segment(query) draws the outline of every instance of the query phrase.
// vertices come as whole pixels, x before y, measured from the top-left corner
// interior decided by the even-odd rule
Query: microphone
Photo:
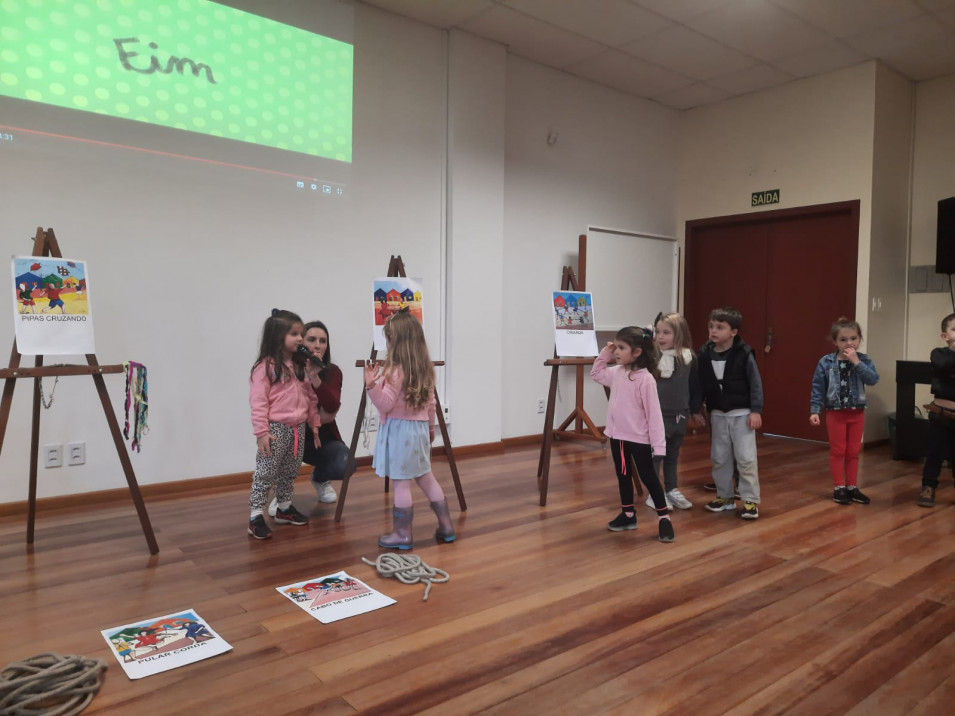
[[[310,350],[304,345],[300,344],[296,350],[298,353],[302,354],[310,361],[315,364],[321,369],[323,370],[328,366],[316,356],[312,354]]]

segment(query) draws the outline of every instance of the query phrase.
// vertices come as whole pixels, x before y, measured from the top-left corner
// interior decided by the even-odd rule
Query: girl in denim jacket
[[[827,410],[826,423],[830,446],[830,469],[834,484],[833,501],[844,506],[853,503],[869,504],[870,500],[857,487],[858,457],[861,447],[866,403],[865,386],[877,384],[879,377],[873,363],[866,354],[857,351],[863,337],[859,323],[841,316],[832,324],[830,336],[836,351],[825,355],[819,360],[813,377],[810,406],[810,424],[820,426],[820,414],[823,409]]]

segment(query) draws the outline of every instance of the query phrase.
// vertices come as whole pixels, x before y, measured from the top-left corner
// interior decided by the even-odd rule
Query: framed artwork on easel
[[[14,319],[17,348],[24,355],[82,355],[95,353],[88,267],[84,261],[54,257],[27,256],[12,258]]]

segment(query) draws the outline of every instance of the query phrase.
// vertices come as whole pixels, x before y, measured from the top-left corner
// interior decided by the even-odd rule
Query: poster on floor
[[[331,575],[315,578],[275,589],[322,623],[329,623],[379,609],[394,604],[395,600],[380,593],[342,571]]]
[[[598,353],[592,298],[592,294],[588,292],[564,291],[554,291],[552,295],[552,311],[554,323],[556,352],[558,357],[595,357]]]
[[[129,678],[135,680],[180,667],[230,651],[233,647],[223,639],[192,609],[100,631]]]
[[[373,296],[373,316],[374,346],[375,350],[386,351],[386,343],[383,330],[384,325],[391,316],[401,310],[406,309],[423,324],[422,283],[421,279],[401,277],[388,277],[374,279]]]
[[[92,314],[90,304],[88,269],[85,262],[73,259],[29,256],[12,258],[13,297],[15,332],[18,352],[27,355],[79,355],[95,353]]]

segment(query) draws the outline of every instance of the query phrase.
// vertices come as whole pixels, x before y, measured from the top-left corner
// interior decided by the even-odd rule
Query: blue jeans
[[[313,482],[318,483],[336,480],[342,480],[346,475],[350,475],[355,469],[348,470],[348,462],[349,448],[341,441],[333,440],[324,444],[309,455],[309,463],[314,466],[311,478]]]

